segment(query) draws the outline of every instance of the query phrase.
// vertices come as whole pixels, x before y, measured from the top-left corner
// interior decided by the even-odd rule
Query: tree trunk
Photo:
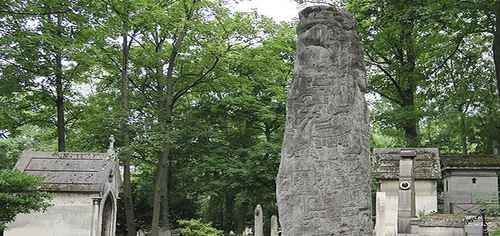
[[[467,139],[467,135],[466,118],[464,113],[461,113],[460,116],[461,134],[461,138],[462,154],[464,155],[468,155]]]
[[[167,230],[169,229],[169,225],[170,219],[168,193],[169,193],[168,189],[169,185],[169,181],[170,167],[169,163],[167,161],[167,166],[165,169],[164,177],[165,177],[164,183],[162,186],[162,207],[161,215],[160,228],[164,228],[162,229]]]
[[[159,161],[157,167],[157,174],[154,192],[153,209],[152,227],[151,236],[159,236],[160,228],[160,223],[161,207],[168,207],[168,205],[162,205],[162,194],[168,193],[168,191],[165,191],[162,185],[163,185],[166,178],[164,175],[166,174],[165,171],[167,163],[168,154],[165,152],[169,152],[169,144],[164,144],[163,149],[158,155]]]
[[[420,145],[418,134],[418,125],[419,119],[417,118],[416,111],[414,103],[414,95],[413,97],[414,89],[407,89],[404,94],[405,98],[403,107],[406,112],[407,116],[404,122],[404,128],[405,138],[407,143],[407,147],[419,147]]]
[[[160,218],[163,212],[168,211],[168,200],[165,199],[168,197],[168,177],[167,168],[170,149],[170,144],[167,138],[171,123],[172,111],[171,107],[172,95],[171,85],[172,87],[172,81],[167,78],[166,88],[162,77],[159,74],[162,68],[157,68],[157,94],[158,118],[160,129],[162,136],[162,149],[158,154],[157,175],[155,184],[153,208],[152,231],[150,236],[159,236],[160,228],[168,227],[168,222],[163,222],[160,226]],[[169,71],[172,66],[174,64],[169,64]]]
[[[65,129],[64,106],[64,85],[62,69],[62,60],[61,49],[57,47],[55,59],[56,61],[55,74],[56,96],[57,123],[58,143],[58,152],[65,152]],[[57,24],[58,36],[61,37],[60,29],[61,25],[61,18],[57,18]]]
[[[168,165],[170,149],[171,147],[168,138],[169,131],[171,128],[173,113],[173,74],[175,66],[175,61],[188,30],[188,27],[186,23],[178,36],[172,38],[177,38],[172,45],[172,51],[169,56],[168,63],[167,73],[165,78],[159,76],[163,70],[161,65],[157,70],[157,91],[158,119],[163,139],[162,151],[159,152],[159,158],[157,168],[157,173],[153,206],[152,227],[151,236],[159,236],[160,228],[164,229],[163,232],[169,229],[168,214],[169,210],[168,193]],[[189,21],[193,10],[184,9],[189,12],[186,19]],[[166,219],[165,218],[160,226],[160,215],[163,213]],[[161,44],[156,46],[157,50],[161,50]],[[164,78],[166,82],[164,84]]]
[[[246,216],[248,208],[248,207],[247,203],[243,202],[240,206],[238,210],[237,230],[236,234],[243,234],[243,233],[245,229]]]
[[[496,21],[495,22],[495,27],[493,45],[493,57],[495,66],[496,78],[497,88],[499,103],[499,108],[500,106],[500,6],[497,6],[497,8],[495,12]]]
[[[158,107],[158,118],[161,131],[164,136],[163,141],[163,147],[161,152],[159,152],[159,160],[157,168],[157,175],[155,187],[155,192],[153,206],[153,210],[152,231],[151,236],[159,236],[161,208],[163,207],[163,212],[169,212],[168,197],[168,161],[170,149],[170,144],[167,138],[169,129],[170,129],[173,112],[173,96],[172,92],[173,80],[173,73],[175,65],[175,60],[178,53],[178,50],[185,36],[185,30],[174,44],[169,58],[166,79],[166,84],[163,83],[163,78],[157,75],[157,91],[158,101],[157,99]],[[161,226],[163,229],[168,230],[168,222],[164,220],[163,224]],[[162,68],[161,67],[157,69],[157,73],[161,72]]]
[[[130,158],[129,151],[130,141],[128,127],[127,123],[128,119],[128,88],[129,84],[128,77],[128,54],[129,50],[128,43],[127,30],[125,29],[122,35],[123,40],[122,43],[122,50],[123,54],[122,63],[122,78],[121,101],[122,114],[121,129],[123,142],[123,146],[124,152],[120,154],[123,161],[124,174],[123,175],[124,180],[123,183],[124,193],[123,193],[125,205],[127,236],[137,236],[136,229],[134,211],[133,197],[131,183]]]
[[[235,202],[235,196],[233,192],[233,190],[227,190],[225,196],[225,211],[223,217],[223,222],[222,227],[225,233],[228,233],[232,230],[234,230],[234,222],[235,218],[234,214]]]
[[[410,147],[419,147],[418,133],[417,122],[416,120],[412,118],[408,118],[408,121],[407,121],[404,129],[405,133],[405,137],[407,142],[407,146]]]

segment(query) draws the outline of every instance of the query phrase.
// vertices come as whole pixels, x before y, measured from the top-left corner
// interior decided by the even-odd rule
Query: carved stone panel
[[[326,6],[314,6],[305,9],[299,13],[300,22],[297,28],[298,37],[294,79],[288,91],[286,128],[282,149],[281,163],[277,179],[277,196],[282,236],[313,236],[350,235],[363,236],[372,235],[370,184],[369,137],[367,107],[364,95],[366,83],[362,46],[359,41],[352,15],[344,10]]]

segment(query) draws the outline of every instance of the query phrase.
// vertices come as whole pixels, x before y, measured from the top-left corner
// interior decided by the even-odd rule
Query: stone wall
[[[419,236],[465,236],[464,224],[464,220],[437,219],[416,219],[412,221],[412,234],[415,234]]]
[[[479,202],[496,202],[498,195],[498,184],[497,171],[495,170],[488,171],[484,170],[479,171],[469,170],[455,170],[449,171],[449,170],[445,172],[445,176],[443,180],[444,190],[444,211],[447,213],[459,213],[466,211],[477,212],[478,207],[474,203]]]
[[[15,221],[9,224],[8,228],[5,232],[5,236],[26,236],[30,235],[39,236],[89,236],[91,227],[92,217],[92,197],[98,197],[98,194],[84,193],[60,193],[50,201],[54,206],[48,208],[46,212],[38,212],[30,214],[22,214],[17,216]]]

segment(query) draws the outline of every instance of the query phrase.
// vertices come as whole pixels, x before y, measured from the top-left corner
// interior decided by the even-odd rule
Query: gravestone
[[[254,235],[257,236],[263,236],[263,213],[261,205],[257,205],[254,212]]]
[[[273,215],[271,218],[271,226],[270,235],[273,236],[278,236],[278,220],[276,215]]]
[[[306,8],[299,13],[300,22],[297,28],[298,39],[294,78],[288,92],[286,127],[281,156],[281,162],[277,179],[277,196],[282,236],[305,236],[348,235],[365,236],[372,235],[370,184],[370,171],[369,146],[370,142],[368,116],[364,93],[366,84],[362,45],[359,41],[354,20],[351,14],[344,10],[328,6],[315,6]]]

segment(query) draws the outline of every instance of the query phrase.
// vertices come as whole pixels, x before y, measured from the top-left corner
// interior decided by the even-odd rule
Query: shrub
[[[190,220],[179,220],[178,222],[180,227],[181,235],[184,236],[219,236],[223,234],[223,231],[219,230],[216,229],[211,226],[211,223],[203,223],[199,220],[192,219]]]

